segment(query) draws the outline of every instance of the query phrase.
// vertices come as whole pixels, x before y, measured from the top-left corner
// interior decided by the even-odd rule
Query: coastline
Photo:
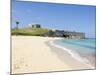
[[[12,74],[20,73],[24,73],[41,72],[60,71],[77,70],[92,69],[88,64],[83,63],[79,61],[72,57],[68,51],[65,51],[61,48],[53,46],[55,45],[50,44],[50,42],[55,40],[58,39],[62,39],[60,38],[47,37],[31,36],[12,36]]]
[[[71,57],[72,57],[78,61],[82,63],[88,64],[91,68],[95,68],[96,66],[96,61],[95,63],[96,59],[95,57],[97,56],[95,54],[97,53],[91,53],[93,54],[89,53],[83,54],[80,53],[80,54],[75,51],[74,49],[70,49],[60,45],[56,43],[53,43],[58,40],[62,40],[62,37],[61,39],[57,39],[56,41],[56,39],[49,42],[48,41],[49,45],[51,45],[55,47],[65,51],[69,53]],[[63,37],[63,39],[64,39],[64,38]]]
[[[32,36],[12,36],[12,59],[11,57],[12,61],[11,67],[12,73],[12,74],[21,73],[30,73],[43,72],[47,72],[51,71],[49,72],[56,71],[61,71],[70,69],[69,65],[66,64],[60,60],[59,59],[56,55],[52,53],[50,47],[45,44],[45,42],[53,40],[55,38],[50,37],[46,37]]]
[[[72,70],[77,70],[77,69],[81,69],[82,68],[82,69],[95,69],[95,66],[92,65],[88,60],[80,56],[79,54],[71,50],[61,46],[53,43],[54,40],[51,41],[49,41],[45,43],[51,48],[51,49],[57,56],[60,56],[61,55],[62,57],[61,57],[62,60],[64,58],[65,61],[67,57],[69,59],[69,62],[71,60],[72,63],[69,63],[70,67],[72,67]],[[77,64],[72,65],[74,61],[74,62],[77,61],[78,65]],[[80,67],[78,65],[85,65]],[[66,54],[64,56],[62,56],[63,54]],[[64,57],[62,58],[62,57]],[[72,61],[72,60],[74,60]],[[56,39],[55,39],[56,40]],[[55,52],[54,51],[55,51]],[[59,51],[59,52],[58,52]],[[69,56],[68,56],[69,55]],[[60,57],[59,57],[60,58]],[[66,62],[65,62],[66,63]],[[68,63],[67,63],[68,64]]]

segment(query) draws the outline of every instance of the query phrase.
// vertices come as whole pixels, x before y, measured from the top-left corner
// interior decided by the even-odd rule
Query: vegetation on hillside
[[[44,28],[22,28],[16,29],[17,28],[11,30],[11,35],[24,35],[29,36],[27,35],[32,36],[42,36],[47,33],[48,33],[49,30]]]

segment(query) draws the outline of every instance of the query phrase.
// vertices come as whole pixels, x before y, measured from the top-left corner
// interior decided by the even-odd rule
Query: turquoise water
[[[54,43],[55,44],[62,46],[68,49],[70,49],[75,52],[79,54],[81,56],[83,56],[87,58],[88,56],[92,57],[90,56],[94,57],[93,56],[95,57],[96,49],[96,40],[94,39],[62,39],[60,40],[55,40]]]

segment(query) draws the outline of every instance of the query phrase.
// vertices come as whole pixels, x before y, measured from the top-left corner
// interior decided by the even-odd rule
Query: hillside
[[[43,36],[43,34],[47,33],[49,30],[45,28],[19,28],[21,29],[16,30],[18,29],[12,29],[11,31],[11,35],[24,35],[29,36],[27,35],[32,36]]]

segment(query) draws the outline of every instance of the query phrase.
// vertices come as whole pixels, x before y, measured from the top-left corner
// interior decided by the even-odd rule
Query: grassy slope
[[[12,29],[11,32],[12,35],[24,35],[37,36],[41,36],[49,31],[48,29],[40,28],[23,28],[16,30],[17,29]]]

